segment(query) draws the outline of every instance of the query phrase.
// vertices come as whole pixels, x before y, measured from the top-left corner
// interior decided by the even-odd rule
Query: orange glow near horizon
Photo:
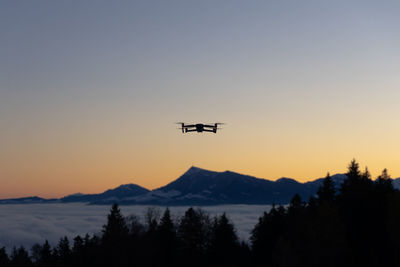
[[[24,114],[15,114],[8,127],[2,134],[2,149],[0,155],[0,175],[1,179],[0,198],[8,198],[37,195],[43,197],[60,197],[74,193],[99,193],[122,184],[133,183],[151,189],[163,186],[179,177],[191,166],[217,171],[228,170],[274,181],[281,177],[289,177],[303,182],[326,176],[327,171],[333,174],[346,172],[348,164],[354,157],[363,168],[367,165],[374,178],[386,167],[394,178],[400,176],[400,160],[398,156],[400,149],[400,121],[396,115],[398,107],[395,99],[387,99],[385,109],[365,109],[361,114],[348,105],[353,99],[349,99],[338,109],[317,103],[312,105],[288,103],[289,110],[281,107],[275,112],[271,106],[262,109],[252,107],[258,100],[250,101],[242,98],[239,102],[248,105],[248,113],[237,113],[236,103],[219,103],[225,106],[220,121],[227,122],[219,133],[198,133],[182,134],[173,123],[176,119],[187,121],[213,121],[211,113],[217,112],[213,107],[202,120],[197,114],[198,108],[188,109],[183,118],[178,110],[163,110],[146,113],[146,106],[127,112],[130,108],[121,101],[112,113],[104,112],[102,107],[76,109],[71,116],[55,112],[37,112],[34,116],[28,111]],[[219,108],[217,99],[214,105]],[[378,125],[385,125],[384,130]]]
[[[368,167],[374,179],[386,167],[393,178],[400,177],[400,34],[400,4],[394,1],[384,5],[373,1],[366,3],[327,1],[228,1],[158,1],[156,5],[148,1],[127,1],[119,3],[89,0],[32,2],[6,1],[0,10],[2,26],[0,54],[0,199],[35,195],[50,198],[76,193],[99,193],[122,184],[133,183],[153,190],[176,179],[192,166],[217,171],[227,170],[271,180],[287,177],[303,182],[333,174],[345,172],[350,161],[355,158],[363,168]],[[208,123],[227,122],[217,134],[205,133],[182,134],[174,124],[178,121]]]
[[[346,172],[347,165],[353,157],[360,163],[362,169],[367,165],[374,179],[385,167],[394,178],[400,176],[399,162],[387,160],[396,158],[397,149],[393,145],[397,141],[383,138],[371,145],[371,137],[363,139],[346,137],[346,133],[320,132],[312,137],[309,131],[299,130],[298,138],[293,138],[290,129],[283,130],[281,128],[250,131],[239,125],[227,124],[224,130],[216,134],[182,134],[171,125],[164,125],[169,130],[159,131],[158,124],[150,125],[139,130],[127,129],[122,133],[114,131],[105,133],[104,139],[80,135],[78,130],[75,134],[63,135],[57,134],[53,140],[50,136],[44,136],[28,143],[21,139],[9,144],[7,156],[2,158],[1,177],[7,177],[6,182],[1,185],[0,198],[10,198],[36,195],[47,198],[60,197],[74,193],[99,193],[122,184],[133,183],[149,189],[154,189],[163,186],[177,178],[192,166],[217,171],[228,170],[261,178],[273,180],[283,177],[288,177],[304,182],[323,177],[329,172],[333,174]],[[351,151],[360,151],[356,156]]]

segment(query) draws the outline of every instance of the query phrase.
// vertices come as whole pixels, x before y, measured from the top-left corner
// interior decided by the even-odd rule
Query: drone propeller
[[[177,129],[181,129],[183,134],[184,132],[184,128],[185,130],[184,123],[185,122],[175,122],[175,124],[181,125],[181,128],[177,128]]]
[[[210,122],[212,123],[208,123],[205,125],[210,125],[215,126],[218,125],[216,126],[220,125],[224,125],[227,123],[217,122],[218,123]]]

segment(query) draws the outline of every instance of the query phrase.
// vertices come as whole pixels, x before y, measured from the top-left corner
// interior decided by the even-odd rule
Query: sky
[[[400,15],[400,1],[310,1],[258,1],[172,0],[168,1],[38,0],[1,1],[0,9],[0,198],[29,196],[58,197],[78,192],[98,193],[121,184],[134,183],[153,190],[177,178],[192,166],[218,171],[228,170],[272,180],[282,177],[290,177],[302,182],[324,177],[327,173],[344,173],[349,162],[354,158],[375,177],[386,167],[393,177],[400,177]],[[227,123],[219,133],[181,134],[174,122],[223,122]]]

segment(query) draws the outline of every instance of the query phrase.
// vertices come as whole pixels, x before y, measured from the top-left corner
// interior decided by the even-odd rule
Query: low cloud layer
[[[110,206],[100,206],[80,204],[75,203],[73,204],[34,204],[12,205],[0,205],[0,247],[4,246],[9,250],[14,246],[23,246],[29,249],[36,243],[43,243],[46,239],[54,246],[62,236],[66,236],[71,239],[78,235],[101,233],[102,227],[106,222]],[[225,211],[228,216],[234,223],[239,237],[244,240],[249,239],[250,232],[264,211],[267,211],[272,207],[268,205],[222,205],[218,206],[201,207],[212,216],[221,214]],[[135,215],[142,219],[149,206],[122,206],[121,211],[126,216]],[[189,207],[171,207],[170,209],[174,217],[182,216]],[[154,207],[162,213],[165,207]]]

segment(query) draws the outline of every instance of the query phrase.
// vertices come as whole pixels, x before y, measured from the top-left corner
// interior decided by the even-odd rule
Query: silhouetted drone
[[[217,127],[219,126],[217,125],[221,125],[225,123],[206,124],[199,123],[197,124],[186,124],[182,122],[178,122],[180,123],[176,123],[181,125],[181,128],[177,128],[182,130],[182,133],[193,132],[200,132],[198,133],[205,132],[211,132],[216,133],[217,131],[217,129],[222,129]]]

